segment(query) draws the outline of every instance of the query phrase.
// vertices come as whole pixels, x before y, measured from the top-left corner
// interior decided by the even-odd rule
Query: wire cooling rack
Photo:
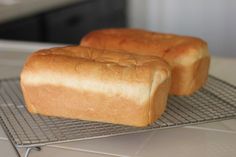
[[[233,118],[236,118],[236,87],[229,84],[212,76],[209,76],[208,83],[200,90],[191,96],[178,97],[176,96],[170,96],[168,100],[168,105],[166,110],[162,117],[153,124],[144,128],[140,128],[104,123],[59,118],[43,116],[35,114],[30,114],[25,107],[18,79],[6,79],[0,81],[0,122],[10,140],[15,147],[34,147],[49,144],[73,141],[83,139],[102,137],[116,135],[132,133],[146,131],[156,129],[175,127],[209,122]]]

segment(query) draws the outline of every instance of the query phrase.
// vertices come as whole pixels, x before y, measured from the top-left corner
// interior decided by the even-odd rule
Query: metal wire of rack
[[[188,125],[210,122],[227,119],[236,118],[236,87],[225,82],[213,76],[209,76],[207,84],[192,96],[184,96],[180,97],[176,96],[169,96],[167,108],[162,117],[153,124],[144,128],[140,128],[127,126],[96,122],[68,119],[53,117],[43,116],[36,114],[30,114],[24,106],[24,102],[19,84],[19,79],[6,79],[0,81],[0,122],[4,130],[15,148],[22,147],[32,148],[49,144],[59,143],[85,139],[87,139],[132,133],[148,131],[156,129],[160,129]]]

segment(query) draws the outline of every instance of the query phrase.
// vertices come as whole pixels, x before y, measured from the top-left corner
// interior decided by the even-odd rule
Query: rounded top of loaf
[[[51,55],[57,56],[58,55],[75,58],[79,60],[81,60],[89,62],[95,62],[107,64],[111,64],[121,66],[141,66],[150,64],[158,67],[161,68],[169,69],[170,68],[167,62],[160,58],[156,56],[146,56],[135,54],[129,53],[122,51],[114,51],[102,49],[93,48],[81,46],[67,46],[65,47],[58,47],[49,49],[45,49],[37,51],[38,52],[33,53],[31,57],[33,56],[37,58],[36,56]]]
[[[168,63],[172,65],[179,64],[183,65],[195,62],[198,59],[208,55],[208,50],[207,43],[203,40],[199,38],[187,36],[183,36],[172,34],[168,34],[148,31],[140,29],[126,28],[113,28],[109,29],[105,29],[93,31],[87,34],[81,41],[81,46],[87,46],[91,47],[111,50],[126,51],[137,54],[144,55],[157,56],[165,59]]]
[[[50,70],[50,68],[57,70],[63,71],[63,74],[67,73],[73,75],[77,73],[82,70],[85,75],[90,75],[86,73],[93,67],[93,75],[104,73],[105,75],[101,77],[108,77],[108,79],[114,78],[116,73],[123,73],[122,78],[131,82],[135,82],[135,80],[139,82],[143,82],[146,78],[140,73],[153,73],[158,72],[160,75],[160,82],[164,81],[165,79],[170,77],[171,71],[169,64],[163,60],[158,57],[152,56],[144,56],[122,52],[118,52],[114,51],[91,48],[79,46],[65,46],[67,47],[62,47],[47,49],[40,50],[34,53],[29,56],[26,62],[23,70],[21,74],[23,77],[24,73],[39,71],[45,71]],[[56,65],[59,68],[55,68]]]

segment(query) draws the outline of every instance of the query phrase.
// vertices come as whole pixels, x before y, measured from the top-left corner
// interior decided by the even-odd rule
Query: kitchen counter
[[[197,157],[201,156],[203,157],[207,156],[222,157],[236,157],[236,119],[218,122],[210,123],[194,126],[188,126],[179,128],[159,130],[143,133],[117,136],[104,138],[80,141],[61,144],[57,144],[43,147],[41,151],[32,151],[29,157],[35,157],[48,156],[52,157],[69,156],[98,157],[133,156],[138,157],[146,156],[150,157],[155,156],[167,157],[171,156],[180,157]],[[29,53],[38,49],[56,46],[62,46],[55,44],[46,44],[23,42],[13,42],[0,40],[0,78],[18,77],[25,59]],[[236,74],[230,69],[236,67],[236,58],[212,57],[212,61],[210,71],[210,73],[232,84],[236,85]],[[0,127],[0,156],[5,156],[12,157],[16,156],[14,151],[2,129]],[[19,149],[22,154],[25,152],[25,149]]]

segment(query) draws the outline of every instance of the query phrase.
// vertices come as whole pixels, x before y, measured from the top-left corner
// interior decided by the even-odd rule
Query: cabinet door
[[[75,5],[77,6],[72,6],[65,9],[60,10],[47,14],[45,18],[46,22],[47,37],[49,41],[55,42],[59,42],[70,43],[73,41],[75,43],[79,43],[80,38],[86,33],[93,28],[96,23],[95,21],[96,19],[96,3],[92,1],[93,2],[88,2]]]
[[[0,38],[5,39],[21,40],[32,41],[42,41],[42,34],[40,24],[40,18],[38,17],[29,17],[31,18],[26,18],[22,19],[12,22],[10,22],[0,25]]]
[[[96,15],[98,20],[96,24],[96,27],[99,28],[120,27],[126,27],[127,23],[127,1],[125,0],[99,0],[99,3],[96,5],[98,5],[97,10],[98,13]]]
[[[83,36],[90,31],[95,29],[109,27],[125,26],[125,16],[118,16],[114,14],[119,14],[119,12],[122,12],[126,9],[120,10],[115,10],[111,9],[114,4],[109,1],[118,1],[116,0],[89,0],[91,1],[86,1],[70,7],[55,11],[45,15],[45,21],[47,33],[47,37],[48,41],[54,42],[73,43],[78,44]],[[115,22],[119,20],[123,22]],[[106,9],[109,11],[104,12]],[[123,15],[125,13],[120,13]]]

